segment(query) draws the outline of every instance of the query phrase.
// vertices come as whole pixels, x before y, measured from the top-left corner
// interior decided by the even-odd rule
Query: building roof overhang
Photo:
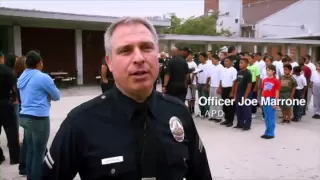
[[[0,7],[0,18],[5,19],[8,21],[11,19],[17,19],[22,18],[27,19],[31,19],[35,21],[38,20],[51,20],[58,21],[62,22],[62,21],[78,23],[91,23],[100,24],[100,26],[103,24],[109,24],[114,22],[120,18],[118,17],[107,16],[89,15],[85,15],[66,13],[54,12],[42,11],[34,10],[16,9],[10,8]],[[168,20],[161,20],[149,19],[153,24],[154,26],[159,27],[167,27],[171,25],[171,22]]]
[[[159,37],[160,40],[172,41],[177,43],[182,42],[186,42],[196,44],[212,43],[213,44],[228,44],[226,45],[235,44],[247,43],[256,44],[276,44],[280,45],[285,44],[290,45],[288,44],[297,45],[303,45],[320,46],[320,40],[313,40],[291,39],[264,39],[254,38],[232,37],[213,36],[193,35],[186,35],[166,34],[160,34]]]

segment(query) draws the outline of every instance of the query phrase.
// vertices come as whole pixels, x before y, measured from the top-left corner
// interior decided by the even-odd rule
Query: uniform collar
[[[137,102],[134,100],[125,95],[115,86],[114,86],[111,91],[112,98],[114,98],[118,108],[121,108],[128,118],[131,119],[135,111],[140,108],[147,108],[155,117],[156,109],[156,101],[157,91],[156,93],[154,89],[152,93],[149,97],[148,97],[146,101],[142,103]]]

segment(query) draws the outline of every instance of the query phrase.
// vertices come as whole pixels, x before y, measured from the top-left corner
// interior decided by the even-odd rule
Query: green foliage
[[[171,19],[171,26],[166,28],[163,28],[161,33],[164,34],[174,34],[193,35],[197,35],[218,36],[229,36],[232,34],[230,31],[223,29],[217,31],[216,26],[218,15],[217,13],[212,15],[197,17],[193,16],[189,18],[185,19],[177,17],[174,13],[166,15],[166,18]],[[205,49],[205,45],[201,45],[179,44],[180,45],[186,45],[190,47],[195,51],[204,51]],[[213,45],[213,50],[220,48],[220,46]]]

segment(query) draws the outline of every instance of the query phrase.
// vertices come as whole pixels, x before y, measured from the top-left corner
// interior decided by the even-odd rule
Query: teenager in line
[[[213,54],[212,57],[212,64],[209,69],[209,75],[207,79],[206,87],[209,92],[209,94],[211,98],[215,98],[218,102],[220,98],[221,100],[222,89],[221,85],[221,81],[223,74],[222,75],[223,70],[223,66],[221,65],[219,56],[215,54]],[[210,107],[210,116],[209,120],[214,122],[219,123],[222,121],[222,118],[219,112],[222,111],[222,107],[218,104],[211,104]]]
[[[236,83],[237,75],[237,70],[232,66],[232,62],[230,58],[229,59],[228,57],[224,59],[224,63],[225,67],[224,67],[222,72],[223,76],[223,78],[221,78],[222,93],[222,97],[225,102],[227,99],[231,101],[233,95],[234,85]],[[226,125],[224,126],[229,127],[233,126],[233,124],[235,113],[235,104],[232,104],[228,105],[224,104],[223,107],[223,109],[225,121],[220,124],[222,125]]]
[[[296,99],[300,100],[305,98],[307,87],[307,81],[305,77],[302,72],[302,68],[299,66],[295,66],[293,69],[293,76],[295,79],[297,83],[294,99]],[[292,121],[297,122],[301,121],[301,119],[303,115],[304,106],[301,104],[294,104],[293,109],[293,116]]]
[[[320,119],[320,63],[319,61],[316,65],[316,72],[315,70],[312,74],[311,81],[310,87],[311,85],[311,91],[313,95],[314,113],[315,114],[311,117],[315,119]]]
[[[246,58],[249,60],[249,64],[248,68],[251,72],[252,76],[252,83],[251,98],[253,99],[257,99],[258,97],[259,84],[260,78],[260,68],[258,62],[257,64],[255,58],[253,54],[245,54]],[[252,105],[252,118],[256,118],[257,107],[256,105]]]
[[[292,70],[292,66],[289,64],[285,64],[284,67],[284,77],[283,75],[280,79],[281,83],[280,95],[280,99],[288,100],[287,99],[293,100],[294,98],[295,91],[297,86],[297,83],[295,79],[291,74]],[[288,125],[291,121],[292,115],[292,105],[290,104],[280,104],[281,110],[283,116],[283,120],[282,123],[287,123]]]
[[[233,96],[236,102],[236,106],[237,124],[234,128],[241,129],[244,131],[247,131],[251,129],[252,115],[252,109],[251,105],[241,105],[242,101],[246,99],[250,99],[250,95],[252,88],[252,76],[251,72],[247,68],[249,63],[248,59],[244,58],[240,60],[240,70],[237,75],[237,80],[235,84],[235,89],[234,94]]]
[[[271,139],[275,137],[276,119],[277,119],[276,114],[277,108],[277,104],[271,102],[274,101],[276,102],[276,100],[279,99],[279,93],[280,87],[281,85],[279,80],[275,77],[276,73],[276,66],[270,64],[267,68],[267,73],[268,77],[262,81],[262,97],[265,98],[271,98],[269,99],[271,100],[267,101],[267,104],[263,104],[263,108],[265,113],[265,122],[266,128],[265,132],[261,137],[261,138],[266,139]]]

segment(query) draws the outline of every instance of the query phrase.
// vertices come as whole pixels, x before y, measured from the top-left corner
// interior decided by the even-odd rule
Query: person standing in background
[[[212,64],[209,69],[209,72],[206,84],[206,88],[208,92],[209,90],[209,95],[212,99],[213,98],[217,99],[217,101],[220,101],[222,92],[221,81],[221,80],[223,76],[223,67],[220,63],[220,60],[218,55],[213,55],[212,58]],[[220,105],[218,104],[211,104],[210,107],[210,116],[209,120],[214,122],[219,123],[222,121],[222,117],[220,113],[222,109]]]
[[[316,72],[315,70],[312,74],[310,86],[311,86],[311,91],[313,95],[314,115],[311,117],[315,119],[320,119],[320,63],[319,61],[316,65]]]
[[[293,76],[291,75],[292,69],[291,65],[289,64],[285,64],[284,67],[284,77],[283,75],[280,79],[281,83],[280,95],[280,99],[281,99],[288,100],[286,99],[293,100],[294,98],[294,96],[297,85],[297,83]],[[284,103],[282,104],[280,104],[281,110],[282,111],[283,119],[282,123],[287,123],[288,125],[291,121],[292,115],[292,105]]]
[[[309,67],[311,71],[311,75],[317,71],[316,68],[316,66],[312,63],[311,56],[307,54],[306,56],[305,54],[305,60],[306,58],[305,65]],[[311,100],[312,93],[307,93],[307,101],[306,110],[307,110],[310,104],[310,100]],[[308,87],[308,92],[312,92],[310,91],[312,90],[310,84]]]
[[[162,88],[162,92],[169,95],[173,96],[181,100],[184,105],[187,92],[187,86],[189,79],[189,70],[188,65],[185,58],[190,54],[187,52],[183,52],[185,51],[184,49],[182,53],[179,48],[177,48],[172,51],[173,55],[172,59],[168,62],[168,64],[164,80],[164,85]],[[184,56],[181,55],[184,54]]]
[[[307,83],[307,86],[306,91],[304,97],[304,98],[306,102],[306,103],[303,107],[303,115],[307,114],[306,113],[308,101],[308,100],[307,96],[308,98],[309,91],[310,81],[312,73],[311,69],[307,66],[305,65],[306,61],[306,58],[303,56],[299,58],[298,63],[302,70],[302,73],[306,79]]]
[[[14,89],[15,84],[16,86],[17,79],[13,72],[13,70],[5,64],[6,60],[4,54],[0,52],[0,110],[0,134],[1,132],[1,127],[3,127],[5,131],[8,143],[10,162],[11,165],[18,164],[19,162],[20,150],[19,143],[18,130],[17,119],[14,104],[15,99],[13,99]],[[2,150],[0,146],[0,165],[5,159],[5,158]]]
[[[277,104],[275,105],[271,102],[276,102],[279,98],[279,93],[281,85],[280,80],[275,77],[276,73],[276,66],[272,65],[268,65],[270,66],[267,66],[267,78],[263,80],[262,85],[262,97],[268,99],[266,98],[270,98],[268,104],[264,104],[263,107],[265,114],[265,122],[266,128],[265,132],[261,137],[261,138],[266,139],[271,139],[275,137],[276,120],[277,120],[276,114],[277,108]]]
[[[198,99],[202,97],[208,98],[209,97],[209,93],[208,89],[205,88],[207,80],[208,77],[210,72],[209,72],[211,64],[208,63],[208,58],[207,53],[203,52],[199,56],[201,64],[198,65],[198,70],[196,78],[198,93]],[[200,116],[202,118],[207,118],[208,116],[206,113],[208,112],[209,108],[208,104],[201,105],[199,102]]]
[[[317,70],[315,64],[312,63],[311,56],[307,54],[308,55],[303,56],[305,57],[305,65],[309,67],[312,72],[313,72]]]
[[[159,60],[160,68],[160,78],[162,86],[164,85],[164,81],[165,73],[167,69],[168,61],[171,59],[167,57],[166,53],[162,52],[161,52]]]
[[[35,51],[29,51],[26,56],[26,68],[21,75],[18,80],[17,86],[20,92],[21,100],[20,123],[24,129],[25,135],[25,144],[22,145],[27,154],[26,161],[27,179],[34,180],[41,180],[41,169],[50,133],[50,118],[51,100],[56,101],[60,99],[60,93],[50,76],[42,72],[43,66],[43,60],[39,53]]]
[[[232,62],[231,61],[228,57],[224,59],[224,62],[225,66],[222,73],[223,73],[223,78],[221,78],[222,93],[222,97],[224,100],[228,99],[231,101],[232,99],[234,87],[235,82],[236,84],[237,74],[237,70],[232,66]],[[223,110],[225,118],[225,121],[220,124],[222,125],[226,125],[226,127],[230,127],[233,126],[234,117],[235,115],[235,104],[233,103],[228,105],[224,104],[223,106]]]
[[[257,100],[258,96],[259,85],[260,79],[260,75],[261,71],[258,64],[256,62],[254,58],[254,55],[250,54],[246,54],[246,58],[249,60],[249,64],[248,68],[251,72],[252,76],[252,85],[251,98]],[[256,105],[252,105],[252,118],[256,118],[257,107]]]
[[[197,68],[197,64],[195,63],[193,59],[193,54],[192,56],[191,52],[187,58],[187,60],[188,66],[191,71],[190,76],[190,80],[189,80],[187,92],[186,99],[188,103],[188,107],[191,114],[194,114],[195,112],[195,104],[196,86],[196,82],[195,73],[193,73]]]
[[[240,59],[241,59],[235,46],[231,46],[229,47],[228,48],[228,57],[232,60],[233,64],[233,67],[238,71],[240,71]]]
[[[302,68],[299,66],[295,66],[293,69],[293,76],[295,79],[297,83],[297,87],[296,87],[294,99],[299,100],[304,99],[306,94],[307,85],[307,81],[303,73],[302,72]],[[294,104],[293,107],[293,116],[292,121],[297,122],[301,121],[301,119],[303,115],[304,106],[299,104]]]
[[[273,60],[273,65],[276,66],[277,71],[279,70],[279,75],[278,72],[277,73],[278,78],[282,78],[280,77],[283,76],[284,72],[283,71],[283,61],[282,63],[283,56],[281,52],[278,52],[275,57],[274,62]]]
[[[250,105],[243,104],[242,100],[250,99],[250,97],[252,89],[252,77],[253,77],[251,73],[247,68],[249,63],[249,59],[243,58],[245,59],[241,59],[240,64],[241,71],[238,71],[237,78],[237,80],[235,84],[235,88],[233,96],[235,100],[236,105],[236,109],[237,121],[238,119],[237,125],[233,128],[242,129],[243,131],[247,131],[251,129],[252,117],[252,106]]]
[[[114,81],[112,73],[108,67],[107,62],[106,64],[106,59],[104,58],[102,59],[101,72],[101,87],[102,93],[103,93],[109,90],[113,87],[114,83]]]
[[[19,165],[18,170],[19,168],[19,175],[25,175],[27,174],[26,165],[26,160],[27,154],[26,150],[24,150],[23,144],[27,145],[26,144],[26,142],[24,130],[21,130],[22,132],[19,131],[20,137],[21,150],[20,153]],[[15,63],[14,68],[14,72],[17,78],[19,78],[25,69],[26,68],[25,63],[26,58],[23,55],[22,57],[18,57]],[[21,104],[21,99],[19,91],[17,87],[16,88],[16,94],[17,92],[16,100],[16,104],[17,104],[16,108],[17,118],[20,126],[19,114],[20,116]],[[22,126],[21,129],[23,129]]]

